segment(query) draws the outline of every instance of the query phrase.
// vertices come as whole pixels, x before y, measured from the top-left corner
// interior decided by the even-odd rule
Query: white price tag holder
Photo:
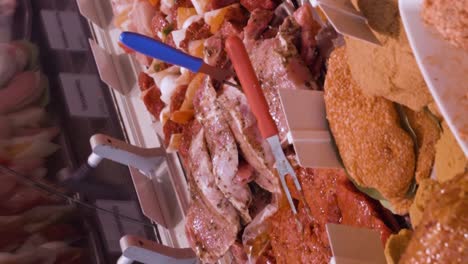
[[[127,215],[139,220],[143,220],[139,217],[138,206],[135,202],[131,201],[103,200],[97,200],[95,204],[97,207],[106,209],[115,212],[115,216],[111,214],[105,213],[98,211],[98,218],[102,228],[105,242],[109,251],[114,253],[118,253],[121,251],[119,242],[121,237],[127,234],[132,234],[141,236],[145,236],[144,227],[140,224],[127,221],[123,221],[116,215]]]
[[[95,41],[90,39],[89,42],[97,67],[100,76],[103,82],[116,91],[124,95],[129,93],[132,87],[131,85],[122,85],[123,82],[120,79],[121,74],[114,63],[114,56],[99,46]]]
[[[318,91],[294,89],[279,89],[279,94],[288,126],[290,131],[287,136],[289,143],[293,145],[296,153],[296,157],[299,164],[304,167],[319,168],[342,168],[337,155],[328,126],[326,118],[325,105],[323,91]]]
[[[194,264],[198,262],[195,254],[191,248],[175,248],[169,247],[135,236],[123,236],[120,242],[122,254],[117,263],[118,264],[130,264],[136,261],[143,263],[154,263],[177,264]]]
[[[103,88],[99,79],[98,76],[89,74],[82,74],[60,73],[59,78],[70,114],[70,115],[80,117],[103,118],[107,118],[109,115],[103,92]]]
[[[82,27],[79,14],[75,12],[66,11],[42,10],[40,14],[42,22],[44,26],[49,45],[53,49],[57,50],[76,51],[87,51],[88,47],[87,38]]]
[[[329,263],[332,264],[386,264],[385,257],[380,235],[377,231],[365,228],[359,228],[337,224],[329,224],[331,223],[325,225],[333,255]]]

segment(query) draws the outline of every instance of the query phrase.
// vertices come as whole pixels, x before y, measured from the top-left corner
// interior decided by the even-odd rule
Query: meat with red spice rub
[[[245,38],[250,39],[258,39],[263,32],[268,28],[268,26],[274,15],[273,11],[260,9],[255,9],[251,14],[246,27],[244,29],[244,34]]]
[[[185,38],[180,42],[179,47],[182,49],[187,50],[189,42],[193,40],[198,40],[207,38],[211,36],[212,34],[210,30],[210,26],[205,23],[203,19],[200,19],[200,20],[193,22],[187,29],[185,33]]]
[[[167,20],[165,14],[159,11],[157,11],[152,19],[151,23],[152,31],[152,36],[156,39],[162,41],[167,44],[172,46],[175,47],[175,43],[174,42],[171,34],[170,33],[175,29],[175,25]]]

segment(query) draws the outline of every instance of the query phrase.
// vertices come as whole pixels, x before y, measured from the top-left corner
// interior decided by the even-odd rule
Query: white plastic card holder
[[[89,43],[96,63],[99,74],[103,82],[116,91],[123,95],[127,95],[131,91],[132,87],[128,86],[122,85],[119,77],[118,71],[114,62],[114,55],[110,54],[102,48],[93,40],[89,39]]]
[[[99,13],[95,5],[94,0],[76,0],[78,7],[81,14],[82,15],[91,21],[95,24],[101,26],[99,27],[104,28],[104,26],[99,16]]]
[[[97,75],[87,74],[60,73],[59,78],[63,92],[64,92],[66,104],[70,113],[70,115],[78,117],[99,118],[105,118],[109,117],[108,109],[105,100],[104,95],[102,90],[103,88]]]
[[[158,224],[166,228],[170,228],[177,224],[173,219],[166,219],[159,206],[161,202],[156,193],[158,188],[157,184],[161,184],[163,176],[166,179],[172,177],[172,172],[167,165],[167,156],[163,148],[141,148],[103,134],[95,134],[90,139],[90,143],[93,153],[90,157],[94,155],[102,159],[107,159],[125,165],[129,166],[132,178],[139,201],[144,215]]]
[[[117,263],[122,264],[132,263],[136,261],[143,263],[154,263],[177,264],[193,264],[198,262],[195,254],[191,248],[173,248],[162,245],[155,242],[144,239],[140,237],[128,235],[123,237],[120,241],[122,255]]]
[[[337,155],[328,126],[326,118],[325,105],[322,91],[303,90],[295,89],[280,89],[279,94],[289,129],[288,140],[294,147],[296,154],[296,158],[299,164],[304,167],[315,168],[342,168]]]
[[[332,264],[386,264],[385,255],[379,232],[365,228],[360,228],[337,224],[331,224],[326,224],[326,229],[333,255],[329,263]]]
[[[56,50],[77,51],[87,51],[88,47],[87,38],[82,27],[79,14],[75,12],[68,11],[42,10],[40,13],[41,19],[45,29],[48,43],[51,48]]]

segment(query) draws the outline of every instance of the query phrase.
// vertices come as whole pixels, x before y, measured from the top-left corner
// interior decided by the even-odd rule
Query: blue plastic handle
[[[198,72],[203,63],[202,59],[192,56],[168,45],[154,39],[137,33],[131,32],[123,32],[120,36],[120,40],[125,46],[138,52],[146,55],[166,62],[172,64],[180,66],[188,69],[194,72]]]

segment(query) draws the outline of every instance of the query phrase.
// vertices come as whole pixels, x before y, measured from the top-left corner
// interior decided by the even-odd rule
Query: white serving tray
[[[466,156],[468,156],[468,52],[453,46],[441,37],[436,30],[425,25],[421,16],[421,11],[424,0],[399,0],[399,9],[407,35],[418,65],[432,95],[449,127],[457,140]]]

